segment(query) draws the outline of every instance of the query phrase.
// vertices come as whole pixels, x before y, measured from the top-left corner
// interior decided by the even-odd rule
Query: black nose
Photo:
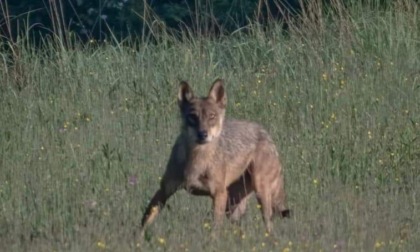
[[[201,130],[203,131],[198,131],[197,135],[198,139],[198,140],[202,141],[206,140],[206,139],[208,135],[207,131],[205,130]]]

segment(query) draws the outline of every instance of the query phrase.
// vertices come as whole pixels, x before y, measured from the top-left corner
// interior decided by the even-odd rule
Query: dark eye
[[[197,125],[198,118],[197,115],[193,114],[188,114],[186,118],[186,121],[188,125],[193,126]]]
[[[213,113],[212,112],[209,116],[209,119],[214,119],[215,118],[215,114]]]

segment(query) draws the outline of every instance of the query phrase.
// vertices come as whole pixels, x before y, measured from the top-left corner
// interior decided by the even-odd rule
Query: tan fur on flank
[[[214,223],[216,229],[222,222],[225,214],[233,220],[238,220],[245,212],[248,198],[254,191],[260,205],[267,232],[272,232],[272,217],[274,213],[284,216],[289,216],[289,211],[285,205],[285,193],[283,172],[275,145],[266,130],[258,124],[251,122],[229,119],[224,118],[227,101],[227,96],[223,84],[223,80],[218,79],[213,84],[207,97],[201,98],[195,96],[187,82],[181,82],[178,97],[178,102],[183,122],[182,130],[175,143],[159,188],[151,200],[142,219],[142,236],[146,227],[156,218],[168,199],[179,189],[184,189],[194,195],[203,195],[210,196],[213,201]]]

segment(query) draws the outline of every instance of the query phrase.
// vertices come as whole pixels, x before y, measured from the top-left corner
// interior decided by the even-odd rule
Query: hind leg
[[[278,201],[281,197],[282,194],[279,194],[279,188],[282,187],[281,182],[281,167],[276,149],[273,143],[269,140],[265,140],[260,142],[255,155],[254,161],[250,170],[253,186],[255,190],[258,202],[261,204],[261,211],[267,232],[271,234],[273,227],[272,220],[273,214],[275,211],[275,206],[278,205]]]
[[[229,193],[228,203],[226,207],[226,214],[228,218],[234,221],[239,221],[246,211],[247,203],[250,196],[253,191],[251,180],[249,173],[245,172],[239,179],[230,185],[228,189]]]
[[[255,174],[254,179],[253,181],[257,199],[259,204],[261,205],[261,211],[265,226],[268,233],[272,233],[271,232],[273,228],[272,220],[273,212],[272,191],[271,193],[270,183],[267,183],[267,177],[263,176],[260,176],[260,174]]]
[[[281,217],[290,217],[290,211],[286,206],[286,195],[284,187],[284,176],[283,174],[281,165],[279,163],[279,176],[277,176],[277,179],[273,180],[272,187],[273,209],[274,214]]]
[[[273,210],[275,215],[282,217],[290,217],[290,211],[286,206],[286,195],[283,187],[283,183],[281,181],[280,186],[280,187],[275,189],[272,196],[273,198]]]
[[[262,188],[258,188],[257,190],[256,188],[257,199],[258,201],[261,206],[261,211],[266,229],[268,233],[271,233],[273,228],[272,219],[273,214],[272,199],[270,193],[268,193],[266,189]]]
[[[235,222],[238,222],[244,214],[245,214],[248,201],[250,194],[249,194],[244,197],[238,202],[237,203],[233,202],[229,202],[228,207],[227,205],[226,211],[227,217],[231,220]]]

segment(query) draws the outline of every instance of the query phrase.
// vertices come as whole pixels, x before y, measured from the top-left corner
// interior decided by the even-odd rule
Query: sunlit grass
[[[22,69],[17,73],[2,63],[0,79],[0,251],[128,251],[133,250],[188,251],[417,251],[420,247],[418,240],[420,216],[419,206],[420,126],[420,35],[417,4],[408,11],[397,4],[394,9],[378,12],[355,9],[343,23],[332,22],[321,32],[311,32],[303,26],[286,34],[278,27],[264,31],[253,25],[249,33],[238,33],[218,39],[202,39],[180,42],[168,37],[170,43],[123,46],[112,45],[63,51],[49,46],[39,52],[20,44]],[[258,121],[270,131],[282,156],[285,169],[289,205],[293,211],[292,219],[275,221],[275,232],[273,236],[266,235],[256,201],[251,201],[243,221],[238,224],[225,223],[220,238],[215,241],[210,238],[212,216],[210,200],[180,192],[169,201],[170,209],[165,209],[146,234],[146,242],[140,244],[135,235],[145,206],[157,188],[171,148],[179,129],[176,95],[179,80],[188,79],[196,92],[205,95],[212,81],[220,76],[225,79],[228,92],[228,116]]]

